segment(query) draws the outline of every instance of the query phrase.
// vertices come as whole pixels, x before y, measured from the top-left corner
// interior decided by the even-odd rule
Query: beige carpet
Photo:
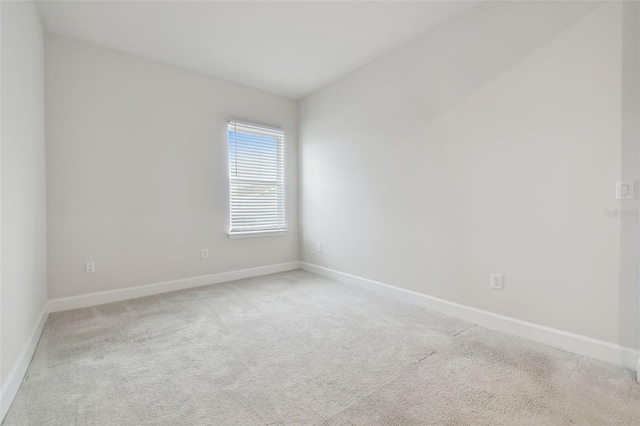
[[[477,326],[357,289],[300,270],[269,276],[188,290],[51,315],[23,384],[3,424],[7,425],[255,425],[300,424],[379,425],[472,424],[477,425],[640,424],[640,385],[635,385],[634,372]]]

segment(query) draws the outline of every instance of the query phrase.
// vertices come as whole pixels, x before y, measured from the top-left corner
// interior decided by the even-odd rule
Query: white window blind
[[[230,184],[230,234],[235,235],[281,231],[286,231],[286,203],[284,154],[284,134],[283,130],[234,121],[230,121],[228,131]]]

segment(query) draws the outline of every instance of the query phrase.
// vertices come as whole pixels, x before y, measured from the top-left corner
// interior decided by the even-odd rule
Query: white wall
[[[71,39],[47,34],[45,52],[47,135],[47,170],[49,250],[49,297],[56,298],[141,285],[298,260],[296,104],[292,100],[209,76]],[[229,118],[284,128],[286,134],[288,225],[288,235],[230,240],[228,236],[228,182],[226,126]],[[97,273],[85,274],[85,261],[96,261]],[[209,259],[201,260],[201,248],[209,248]]]
[[[623,175],[621,156],[637,145],[637,138],[622,135],[623,73],[622,4],[586,2],[486,2],[300,101],[299,117],[302,241],[302,259],[311,263],[516,318],[631,347],[638,347],[637,282],[632,268],[622,266],[621,258],[638,260],[634,240],[623,243],[621,234],[638,220],[605,217],[604,210],[637,207],[637,202],[621,203],[615,200],[614,181],[637,178],[637,154]],[[493,272],[505,274],[505,291],[489,289],[489,275]],[[625,102],[625,112],[637,110],[637,96]],[[323,253],[315,252],[317,242],[323,243]],[[637,114],[630,125],[637,127]]]
[[[6,389],[8,376],[21,360],[21,356],[31,341],[34,330],[38,324],[47,299],[46,205],[43,64],[43,33],[34,2],[1,2],[1,100],[0,111],[2,152],[1,157],[1,227],[2,231],[1,252],[1,361],[0,365],[3,393]]]

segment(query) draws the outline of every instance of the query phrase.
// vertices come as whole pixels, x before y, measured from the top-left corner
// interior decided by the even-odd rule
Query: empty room
[[[0,0],[0,422],[3,426],[282,425],[640,425],[640,205],[640,3],[636,1],[303,1],[113,1]]]

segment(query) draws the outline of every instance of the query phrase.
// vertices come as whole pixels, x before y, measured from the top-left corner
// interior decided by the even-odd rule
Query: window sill
[[[232,239],[259,237],[274,236],[285,235],[287,231],[283,230],[281,231],[262,231],[246,232],[242,232],[228,233],[229,238]]]

